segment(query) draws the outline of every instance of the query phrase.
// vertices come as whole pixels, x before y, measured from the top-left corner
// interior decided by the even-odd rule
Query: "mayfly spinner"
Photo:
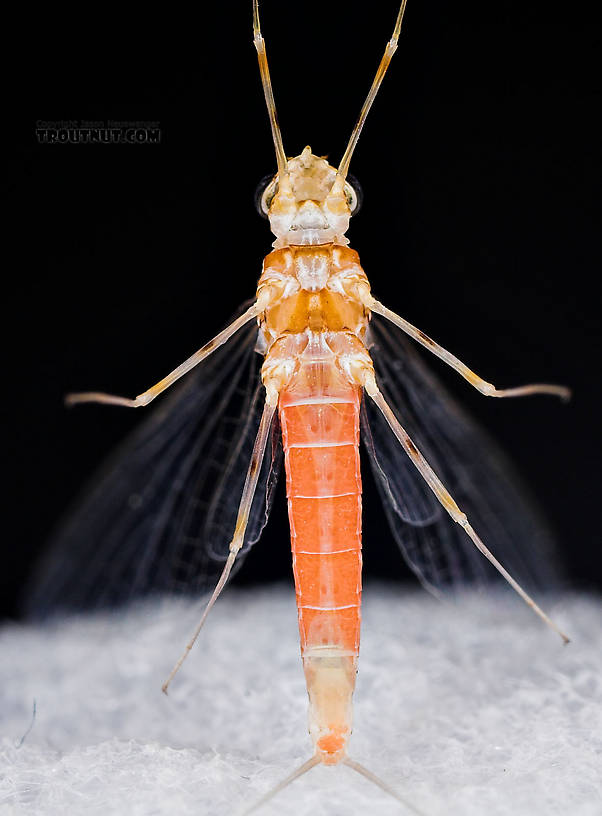
[[[70,394],[68,404],[93,402],[131,407],[144,407],[207,358],[210,375],[181,390],[133,441],[128,459],[115,466],[86,512],[95,536],[104,536],[104,562],[95,552],[74,579],[85,594],[103,564],[120,565],[119,581],[162,589],[178,580],[177,568],[194,563],[197,575],[220,577],[189,644],[163,686],[164,692],[183,662],[240,555],[258,538],[267,517],[275,480],[279,426],[282,434],[302,658],[309,698],[309,727],[315,754],[280,787],[316,764],[345,763],[382,785],[347,754],[360,640],[362,491],[359,454],[360,424],[398,543],[411,567],[428,587],[466,577],[477,578],[488,560],[537,615],[567,641],[566,637],[511,575],[513,546],[528,534],[520,519],[520,497],[493,487],[484,519],[496,521],[492,542],[507,565],[502,565],[473,528],[488,528],[470,502],[462,502],[468,477],[485,491],[492,482],[482,456],[461,449],[471,432],[458,416],[443,417],[444,404],[434,385],[428,400],[420,401],[420,385],[429,388],[431,382],[407,349],[372,316],[381,316],[445,362],[485,396],[504,397],[550,394],[567,399],[568,389],[554,385],[529,385],[501,390],[480,377],[448,351],[375,298],[357,254],[345,236],[359,195],[348,179],[349,165],[367,116],[398,45],[406,0],[401,3],[392,35],[338,168],[305,147],[298,156],[287,158],[279,128],[258,7],[253,1],[254,39],[276,155],[277,172],[264,188],[259,203],[276,238],[272,252],[265,258],[254,301],[230,325],[158,383],[134,399],[93,392]],[[264,355],[259,391],[251,376],[240,416],[243,434],[231,437],[220,455],[215,419],[198,420],[212,399],[223,413],[241,390],[236,372],[242,351],[252,357],[254,347]],[[216,532],[233,517],[224,511],[235,483],[243,492],[224,549]],[[144,489],[119,505],[130,468],[147,479]],[[453,478],[451,456],[473,457],[463,482]],[[214,481],[206,469],[221,456],[225,457],[221,475]],[[189,496],[211,484],[210,498],[203,503]],[[422,436],[413,413],[429,426],[429,435]],[[127,556],[136,549],[140,562],[126,567]],[[146,528],[139,512],[141,506],[153,516]],[[152,569],[172,570],[169,580],[152,574]],[[438,430],[447,423],[455,424],[456,436]],[[65,537],[76,540],[77,523]],[[392,364],[395,358],[405,360],[401,370]],[[197,530],[204,525],[204,540],[199,543]],[[455,524],[445,524],[445,509]],[[150,461],[162,463],[153,472]],[[157,568],[160,559],[171,566]]]

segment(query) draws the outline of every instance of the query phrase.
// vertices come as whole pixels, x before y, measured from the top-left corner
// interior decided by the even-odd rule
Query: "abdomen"
[[[351,699],[354,687],[359,649],[361,589],[361,481],[359,455],[359,388],[348,383],[328,360],[303,361],[299,371],[280,396],[279,410],[284,444],[289,516],[302,655],[310,702],[310,732],[321,760],[330,765],[344,757],[346,742],[351,730]]]

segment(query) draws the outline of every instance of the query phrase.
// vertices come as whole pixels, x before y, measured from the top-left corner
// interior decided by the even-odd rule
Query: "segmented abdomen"
[[[309,699],[309,728],[317,754],[325,764],[335,764],[344,757],[352,723],[352,697],[355,684],[360,634],[361,574],[361,482],[359,452],[359,421],[360,389],[342,377],[332,357],[330,361],[318,360],[302,363],[297,375],[280,395],[279,407],[284,447],[290,527],[302,654]]]
[[[302,654],[315,648],[341,647],[347,652],[357,656],[359,648],[361,585],[361,481],[359,455],[359,396],[357,387],[349,386],[346,393],[330,396],[304,398],[298,394],[281,394],[280,411],[286,467],[289,516]]]

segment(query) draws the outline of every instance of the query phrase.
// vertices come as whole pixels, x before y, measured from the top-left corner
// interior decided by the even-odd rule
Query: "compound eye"
[[[272,173],[262,178],[256,189],[254,197],[255,205],[257,211],[263,218],[267,218],[270,205],[278,189],[277,178]]]
[[[361,186],[356,178],[350,174],[348,174],[346,180],[344,190],[347,202],[350,209],[351,215],[356,215],[361,208],[363,201],[363,192]]]

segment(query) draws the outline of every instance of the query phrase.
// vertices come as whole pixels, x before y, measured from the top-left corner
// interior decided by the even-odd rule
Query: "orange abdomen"
[[[344,381],[331,362],[321,360],[302,367],[290,387],[280,393],[279,409],[284,448],[290,528],[302,655],[310,703],[309,728],[317,754],[325,764],[336,764],[344,757],[352,723],[352,702],[360,640],[361,570],[361,482],[359,452],[359,418],[360,392],[358,387]]]
[[[290,528],[302,653],[313,647],[343,647],[346,652],[357,655],[359,647],[361,589],[361,482],[359,456],[359,395],[355,387],[351,386],[335,397],[324,396],[319,403],[314,396],[306,401],[298,395],[281,394],[280,411],[285,458]]]

